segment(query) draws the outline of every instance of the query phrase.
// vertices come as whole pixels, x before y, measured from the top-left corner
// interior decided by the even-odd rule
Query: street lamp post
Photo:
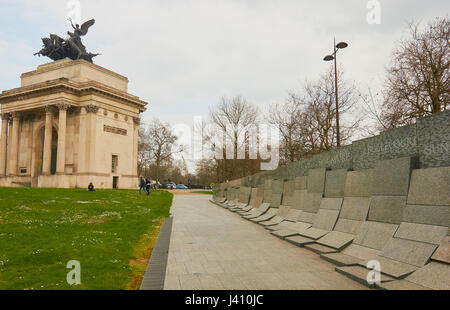
[[[339,117],[338,96],[338,89],[337,68],[337,52],[339,49],[343,49],[347,47],[349,45],[345,42],[341,42],[336,45],[336,41],[334,38],[334,50],[333,54],[329,55],[324,58],[324,61],[330,61],[334,60],[335,78],[335,95],[336,113],[336,117],[337,145],[339,148],[340,144],[340,134]]]

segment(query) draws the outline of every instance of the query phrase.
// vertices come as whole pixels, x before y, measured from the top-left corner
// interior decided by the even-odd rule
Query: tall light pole
[[[334,50],[333,54],[329,55],[324,58],[324,61],[330,61],[334,60],[335,78],[335,95],[336,113],[336,117],[337,145],[339,148],[340,144],[340,135],[339,116],[338,95],[338,87],[337,66],[337,51],[345,48],[349,45],[345,42],[341,42],[336,45],[336,41],[334,38]]]

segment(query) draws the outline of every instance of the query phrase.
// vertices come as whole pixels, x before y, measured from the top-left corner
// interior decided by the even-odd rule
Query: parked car
[[[183,184],[179,184],[178,186],[177,184],[177,189],[188,189],[188,187]]]
[[[167,183],[165,183],[164,186],[165,188],[170,189],[176,189],[177,187],[177,185],[175,183],[171,182]]]

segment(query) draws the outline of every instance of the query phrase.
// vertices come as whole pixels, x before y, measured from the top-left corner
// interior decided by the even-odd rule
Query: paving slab
[[[368,261],[373,260],[380,262],[380,269],[382,274],[388,275],[396,279],[402,279],[418,269],[418,267],[413,265],[402,262],[384,257],[378,256],[366,261],[360,262],[359,265],[365,267],[367,266]]]
[[[373,221],[388,223],[396,224],[400,224],[403,219],[403,212],[406,205],[406,196],[372,196],[368,216],[368,220]]]
[[[291,237],[286,237],[285,240],[297,246],[302,247],[306,245],[314,242],[314,239],[309,238],[301,236],[289,236]]]
[[[320,206],[320,209],[335,210],[340,211],[342,206],[343,200],[343,198],[322,198]]]
[[[361,225],[362,225],[363,221],[351,220],[342,218],[338,218],[334,230],[340,232],[349,234],[356,235],[359,233]]]
[[[401,223],[394,237],[399,238],[416,241],[429,243],[439,245],[442,241],[448,234],[448,227],[440,226],[428,225],[412,223],[407,223],[403,222],[405,223]]]
[[[315,218],[313,223],[313,227],[319,229],[329,231],[333,230],[334,227],[336,222],[339,215],[339,210],[320,209]]]
[[[334,271],[333,265],[320,259],[318,255],[308,250],[297,247],[268,233],[263,227],[242,219],[239,215],[219,207],[209,202],[207,195],[195,195],[183,196],[175,196],[171,210],[173,217],[173,222],[166,276],[164,288],[169,290],[178,289],[188,290],[223,289],[229,290],[244,289],[361,289],[365,288]]]
[[[433,260],[445,263],[450,264],[450,237],[446,236],[441,243],[438,248],[434,253],[431,258]]]
[[[418,169],[412,171],[411,180],[408,197],[408,204],[419,205],[423,205],[450,206],[450,167],[440,167],[436,168]]]
[[[373,174],[372,191],[372,195],[387,196],[407,196],[408,192],[411,170],[415,168],[417,164],[416,160],[410,157],[404,157],[388,160],[376,161]]]
[[[372,185],[373,169],[366,170],[352,171],[347,172],[344,194],[345,197],[370,197],[372,190]]]
[[[287,197],[291,197],[294,195],[295,187],[295,180],[290,180],[292,181],[288,181],[284,182],[283,194],[284,198],[282,199],[284,199]],[[283,202],[284,204],[284,201]]]
[[[420,205],[414,205],[406,204],[403,214],[403,221],[407,222],[424,224],[450,227],[450,206],[442,206]]]
[[[282,198],[282,194],[272,194],[271,203],[271,207],[279,207],[281,204]]]
[[[318,240],[316,242],[321,245],[336,249],[340,251],[341,250],[351,243],[355,237],[355,235],[350,234],[337,231],[332,231],[327,234]]]
[[[286,218],[279,216],[275,216],[271,219],[266,221],[262,221],[258,223],[261,225],[266,226],[274,226],[280,224]]]
[[[286,217],[285,215],[286,220],[293,221],[293,222],[300,221],[299,217],[302,212],[301,210],[294,209],[290,209],[286,215]]]
[[[419,269],[405,279],[416,284],[421,285],[428,287],[432,289],[441,290],[450,290],[450,265],[444,263],[436,262],[432,262]]]
[[[338,250],[334,248],[326,246],[316,243],[310,243],[312,244],[307,244],[304,246],[305,248],[314,252],[320,255],[321,254],[336,253]]]
[[[360,221],[365,221],[368,215],[370,204],[370,197],[345,197],[342,206],[341,210],[340,217],[341,218]]]
[[[385,290],[430,290],[430,288],[410,282],[406,280],[394,280],[396,281],[392,281],[379,284],[376,285],[377,288]]]
[[[316,228],[314,227],[312,227],[299,233],[300,235],[311,239],[316,240],[320,238],[329,233],[329,230],[325,230]]]
[[[382,249],[381,256],[395,260],[401,262],[419,267],[424,266],[429,260],[433,253],[436,249],[437,245],[409,240],[398,238],[391,238]]]
[[[298,221],[300,222],[304,222],[312,224],[314,221],[317,215],[317,213],[314,213],[302,211],[301,212],[298,217]]]
[[[308,192],[304,198],[304,202],[302,210],[308,212],[315,213],[319,210],[322,198],[322,194],[320,193],[312,193]]]
[[[348,255],[355,257],[361,260],[368,260],[379,255],[380,251],[378,250],[367,247],[352,243],[343,250],[342,253]]]
[[[347,173],[347,169],[340,169],[338,170],[327,171],[326,174],[325,189],[325,193],[324,197],[336,198],[343,197],[344,197],[344,192],[346,181]]]
[[[343,267],[335,267],[335,270],[340,273],[359,283],[360,283],[368,287],[375,287],[375,284],[369,284],[367,280],[367,276],[371,270],[365,268],[361,266],[345,266]],[[393,278],[382,274],[381,273],[380,278],[381,283],[396,280]]]
[[[326,170],[325,168],[320,168],[316,169],[310,169],[308,172],[307,183],[307,187],[308,193],[317,193],[321,195],[323,195],[325,186]]]
[[[326,254],[321,254],[321,258],[335,265],[340,266],[349,266],[358,265],[358,264],[361,260],[359,258],[341,253],[324,253]]]
[[[272,199],[272,190],[270,189],[265,189],[264,191],[263,198],[263,202],[266,203],[271,203]]]
[[[275,216],[276,216],[277,212],[278,212],[277,208],[270,208],[267,212],[260,216],[253,219],[249,219],[253,222],[255,222],[257,223],[269,220]]]
[[[280,179],[275,179],[277,180],[273,180],[271,187],[272,191],[272,194],[281,194],[283,193],[284,185],[284,180]]]
[[[360,232],[356,236],[353,242],[355,244],[363,246],[377,250],[381,250],[386,243],[390,240],[395,233],[398,227],[398,225],[386,223],[382,223],[366,221],[361,225]]]

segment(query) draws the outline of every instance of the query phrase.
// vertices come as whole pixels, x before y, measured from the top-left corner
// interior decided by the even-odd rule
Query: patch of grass
[[[133,281],[140,283],[139,274],[132,262],[149,256],[163,220],[169,213],[173,195],[165,191],[152,191],[151,196],[139,195],[137,191],[119,190],[99,190],[91,192],[81,189],[0,188],[0,289],[40,290],[55,289],[128,289],[137,287],[132,285]],[[71,260],[78,260],[81,265],[81,285],[71,286],[67,284],[66,277],[69,270],[65,265]]]
[[[213,195],[213,192],[211,191],[195,191],[192,193],[199,194]]]

